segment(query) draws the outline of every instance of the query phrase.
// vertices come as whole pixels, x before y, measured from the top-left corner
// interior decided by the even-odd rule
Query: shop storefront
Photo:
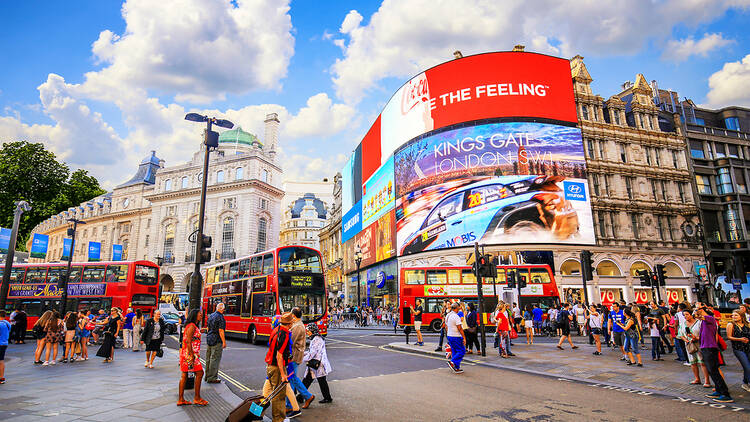
[[[681,303],[689,300],[688,292],[688,288],[679,288],[677,287],[673,288],[671,287],[666,289],[667,296],[667,300],[668,304]]]
[[[634,288],[634,293],[635,303],[640,304],[647,304],[654,300],[654,291],[649,288]]]
[[[395,307],[398,305],[398,271],[397,260],[393,260],[382,263],[367,269],[366,274],[367,287],[366,290],[367,294],[366,298],[368,306],[374,307],[391,305]]]
[[[623,288],[611,288],[600,288],[600,297],[601,303],[607,306],[611,306],[612,303],[616,302],[620,302],[623,298]]]
[[[563,289],[563,295],[560,302],[573,304],[577,302],[584,303],[584,296],[583,289],[579,287],[565,287],[564,285]]]

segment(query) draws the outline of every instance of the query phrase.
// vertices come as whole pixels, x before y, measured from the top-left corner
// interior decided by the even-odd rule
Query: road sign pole
[[[481,352],[482,356],[486,356],[486,335],[484,327],[484,305],[483,296],[482,277],[480,276],[479,265],[479,249],[478,244],[476,241],[474,245],[475,261],[475,274],[477,282],[477,287],[479,307],[479,326],[481,338]]]

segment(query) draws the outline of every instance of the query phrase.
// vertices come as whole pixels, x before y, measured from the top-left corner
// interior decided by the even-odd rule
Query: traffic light
[[[648,271],[646,270],[638,270],[638,274],[640,278],[641,282],[641,286],[651,287],[651,277]]]
[[[665,267],[661,264],[657,264],[655,267],[655,274],[658,282],[657,286],[665,286],[666,284],[666,280],[668,277],[665,272]]]
[[[507,273],[507,280],[508,288],[512,289],[516,287],[516,272],[514,271],[508,270]]]
[[[518,288],[521,289],[525,288],[527,285],[526,276],[524,275],[519,275],[518,278],[517,282],[518,284]]]
[[[593,264],[592,253],[587,250],[582,250],[580,255],[581,267],[581,274],[584,279],[588,281],[593,279]]]
[[[497,270],[496,266],[493,262],[493,257],[489,254],[485,254],[483,260],[484,276],[490,278],[497,278]]]
[[[210,249],[212,245],[212,237],[204,234],[203,233],[202,238],[201,249],[197,255],[196,259],[198,260],[198,263],[207,263],[211,261],[211,253]]]

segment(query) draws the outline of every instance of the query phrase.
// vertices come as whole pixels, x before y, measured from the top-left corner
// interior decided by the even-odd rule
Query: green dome
[[[233,129],[222,132],[219,136],[218,142],[221,144],[242,144],[250,146],[254,145],[258,145],[258,147],[262,148],[262,144],[255,135],[247,132],[243,131],[241,127],[237,127],[236,129]]]

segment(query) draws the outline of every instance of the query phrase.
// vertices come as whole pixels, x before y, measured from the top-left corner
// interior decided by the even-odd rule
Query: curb
[[[666,397],[672,399],[677,399],[681,401],[710,402],[710,399],[703,397],[697,397],[672,393],[663,391],[640,388],[632,388],[625,385],[609,382],[595,382],[588,379],[569,375],[550,374],[545,372],[511,366],[506,366],[475,359],[468,359],[464,358],[465,361],[481,366],[497,369],[507,370],[545,377],[563,381],[575,382],[592,386],[608,388],[613,390],[640,394],[646,396],[653,396]],[[383,347],[397,351],[420,355],[437,356],[445,358],[445,352],[437,352],[430,350],[416,350],[391,343]],[[728,403],[726,406],[750,411],[750,404],[738,403]]]

